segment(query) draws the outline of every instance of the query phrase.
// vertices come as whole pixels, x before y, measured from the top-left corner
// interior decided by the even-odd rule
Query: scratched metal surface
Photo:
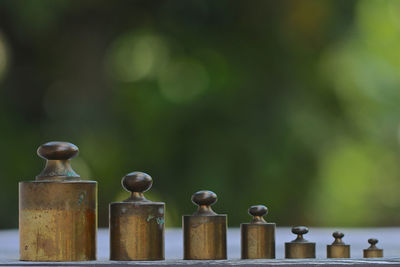
[[[0,266],[19,266],[23,265],[50,266],[110,266],[114,265],[123,266],[129,265],[144,266],[175,266],[179,265],[202,266],[210,265],[229,266],[299,266],[372,266],[381,265],[400,266],[400,228],[366,228],[344,229],[322,228],[311,228],[309,233],[304,237],[317,243],[317,259],[313,260],[284,260],[284,243],[295,238],[291,233],[289,228],[283,227],[278,227],[276,234],[276,260],[240,260],[240,233],[238,228],[231,228],[228,232],[228,260],[222,261],[182,261],[182,231],[179,229],[166,229],[166,245],[165,250],[166,260],[157,262],[116,262],[108,260],[109,246],[108,229],[100,229],[98,232],[98,260],[90,262],[56,263],[46,263],[24,262],[18,261],[18,230],[10,230],[0,231]],[[334,241],[331,235],[334,230],[339,230],[345,233],[344,241],[351,245],[351,259],[347,260],[334,260],[326,259],[326,245]],[[362,259],[362,249],[368,247],[367,238],[374,237],[379,239],[378,246],[384,249],[384,259]]]

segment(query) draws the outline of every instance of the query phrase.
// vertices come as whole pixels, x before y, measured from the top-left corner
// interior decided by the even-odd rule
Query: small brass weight
[[[378,240],[374,238],[371,238],[367,240],[370,245],[370,247],[366,249],[363,250],[363,254],[364,258],[378,258],[383,257],[383,249],[380,249],[376,247],[376,245],[378,242]]]
[[[263,205],[256,205],[252,206],[248,209],[248,213],[254,217],[250,223],[244,223],[240,225],[241,231],[241,259],[259,259],[266,258],[270,259],[275,258],[275,230],[276,226],[275,223],[267,223],[263,217],[268,213],[268,209]]]
[[[131,196],[122,202],[115,202],[110,204],[110,259],[127,261],[132,260],[164,260],[164,225],[165,203],[161,202],[153,202],[145,198],[143,193],[150,189],[152,185],[152,179],[148,174],[141,172],[132,172],[123,177],[122,181],[122,185],[127,191],[131,192]]]
[[[70,143],[64,142],[50,142],[40,146],[37,151],[38,155],[47,160],[44,170],[38,175],[34,181],[19,182],[19,221],[20,243],[20,260],[29,261],[83,261],[96,259],[97,204],[97,183],[93,181],[87,181],[81,180],[79,175],[74,172],[70,165],[70,159],[78,155],[78,147]]]
[[[304,234],[308,233],[308,228],[304,226],[298,226],[292,228],[292,233],[297,235],[296,239],[290,242],[285,243],[285,257],[291,259],[310,258],[314,258],[316,257],[315,250],[315,243],[309,241],[303,238]]]
[[[218,215],[210,208],[217,200],[217,196],[214,192],[208,191],[198,191],[192,197],[192,202],[198,206],[198,210],[191,216],[187,215],[182,217],[184,240],[184,260],[221,260],[227,258],[227,240],[226,236],[227,232],[227,215]]]
[[[331,245],[327,245],[327,258],[350,258],[350,245],[346,245],[342,240],[344,236],[344,234],[336,231],[331,235],[333,236],[335,240],[334,241]]]

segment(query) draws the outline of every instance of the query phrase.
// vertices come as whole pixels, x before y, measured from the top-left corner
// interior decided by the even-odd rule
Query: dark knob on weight
[[[199,191],[192,195],[192,202],[197,205],[198,205],[198,209],[193,215],[205,216],[209,216],[216,215],[216,213],[212,210],[211,205],[215,204],[217,200],[217,196],[214,192],[206,190],[201,190],[203,191]]]
[[[253,218],[251,223],[260,224],[266,223],[266,222],[263,217],[264,216],[268,213],[268,209],[266,206],[262,205],[253,205],[255,206],[251,206],[248,210],[248,212]]]
[[[149,200],[145,198],[143,193],[147,191],[151,188],[153,181],[150,175],[147,174],[143,172],[131,172],[123,177],[121,182],[124,189],[132,194],[131,195],[128,199],[124,200],[127,202],[144,201],[149,201]]]
[[[370,245],[369,249],[370,248],[376,248],[376,244],[378,243],[378,240],[374,238],[370,238],[369,240],[368,238],[368,242]]]
[[[332,235],[335,239],[333,243],[334,244],[344,244],[342,240],[342,239],[344,236],[345,235],[341,232],[335,231]]]
[[[73,158],[78,155],[79,151],[78,147],[72,143],[64,142],[52,141],[54,142],[49,142],[42,145],[37,149],[37,154],[42,158],[48,160],[68,160]]]
[[[71,159],[78,155],[79,151],[78,147],[71,143],[66,142],[52,141],[54,142],[49,142],[42,145],[38,148],[37,153],[41,158],[46,159],[46,163],[45,167],[41,173],[37,176],[37,180],[63,180],[68,179],[79,178],[79,176],[72,168],[70,164],[70,159]]]
[[[309,229],[305,226],[294,226],[296,227],[292,227],[292,233],[297,235],[297,238],[292,242],[306,242],[308,241],[303,238],[303,235],[308,233]]]

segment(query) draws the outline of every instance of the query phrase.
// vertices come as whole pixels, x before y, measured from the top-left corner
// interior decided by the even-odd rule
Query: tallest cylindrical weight
[[[97,183],[93,181],[84,181],[73,171],[68,160],[78,154],[78,148],[72,144],[63,142],[49,142],[38,148],[38,155],[48,160],[45,169],[37,176],[35,181],[19,182],[19,221],[20,243],[20,260],[31,261],[83,261],[96,259],[97,202]]]

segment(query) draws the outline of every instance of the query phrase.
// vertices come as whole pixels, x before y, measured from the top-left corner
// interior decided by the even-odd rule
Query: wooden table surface
[[[218,261],[186,261],[182,260],[182,233],[181,229],[167,229],[165,239],[165,252],[166,260],[154,262],[117,262],[108,260],[109,252],[109,244],[108,229],[99,229],[98,234],[98,261],[65,263],[46,263],[26,262],[18,261],[18,230],[6,230],[0,231],[0,266],[19,266],[24,265],[49,266],[110,266],[114,265],[123,266],[129,265],[146,266],[175,266],[180,265],[203,266],[208,265],[231,266],[291,266],[295,265],[300,266],[353,266],[370,266],[383,265],[400,266],[400,228],[362,228],[344,229],[322,228],[310,228],[310,232],[304,238],[317,243],[317,259],[311,260],[284,260],[284,243],[292,240],[296,237],[290,232],[290,228],[284,227],[278,227],[276,234],[276,253],[277,259],[273,260],[240,260],[240,232],[238,228],[230,228],[228,232],[228,260]],[[341,260],[326,259],[326,245],[333,242],[332,231],[339,230],[345,233],[344,242],[351,245],[351,259]],[[380,259],[362,259],[362,250],[368,247],[367,239],[372,237],[379,239],[378,247],[384,249],[384,258]]]

